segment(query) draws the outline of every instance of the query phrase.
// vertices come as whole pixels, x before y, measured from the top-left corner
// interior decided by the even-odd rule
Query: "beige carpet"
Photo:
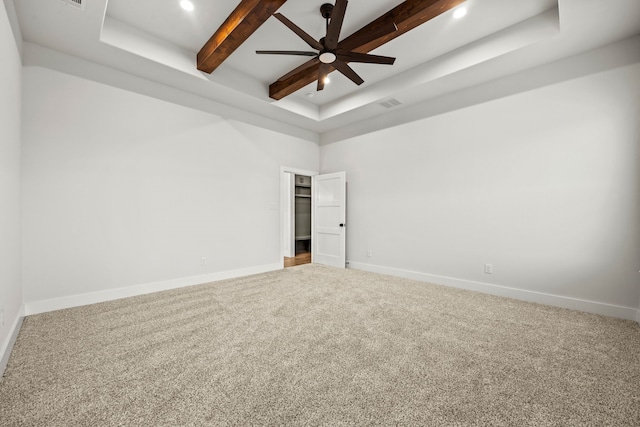
[[[307,265],[266,274],[26,317],[0,387],[0,426],[143,426],[270,425],[587,426],[640,426],[640,328],[636,323],[363,272]]]

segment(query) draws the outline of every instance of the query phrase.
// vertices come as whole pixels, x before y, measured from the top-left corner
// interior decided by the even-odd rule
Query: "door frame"
[[[284,269],[284,241],[285,213],[286,203],[284,190],[285,180],[285,174],[290,173],[299,175],[312,176],[320,175],[318,171],[313,171],[290,167],[281,166],[280,171],[280,245],[280,268]],[[311,197],[312,220],[311,229],[314,230],[314,217],[313,212],[315,205],[315,201]],[[311,245],[312,261],[313,263],[313,245]]]

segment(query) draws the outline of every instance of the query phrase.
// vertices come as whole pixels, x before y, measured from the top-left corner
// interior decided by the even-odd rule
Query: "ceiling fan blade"
[[[337,58],[331,65],[333,67],[351,80],[358,85],[361,85],[364,81],[348,64]]]
[[[319,71],[318,74],[317,91],[320,91],[324,89],[325,81],[331,69],[331,65],[324,63],[320,63]]]
[[[348,2],[347,0],[336,0],[335,5],[331,13],[331,17],[330,21],[325,39],[325,48],[328,50],[335,50],[338,44],[340,32],[341,30]]]
[[[273,15],[295,33],[307,43],[311,47],[318,50],[323,50],[324,46],[303,30],[291,21],[278,12]]]
[[[385,64],[392,65],[395,61],[396,58],[384,56],[353,52],[351,52],[344,54],[338,54],[337,58],[345,62],[369,63],[378,64]]]
[[[283,81],[294,75],[295,75],[300,72],[316,66],[320,63],[319,59],[317,57],[308,61],[301,65],[302,66],[297,67],[288,73],[279,78],[278,81]]]
[[[297,51],[292,51],[270,50],[258,50],[257,49],[256,54],[265,54],[286,55],[308,56],[315,56],[319,55],[315,52]]]

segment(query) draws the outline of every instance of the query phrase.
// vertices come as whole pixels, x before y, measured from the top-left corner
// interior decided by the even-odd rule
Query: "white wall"
[[[182,278],[280,264],[280,166],[318,170],[319,149],[316,143],[238,122],[54,71],[35,67],[24,67],[23,166],[23,275],[26,303]],[[206,266],[201,265],[201,257],[206,257]]]
[[[640,64],[636,64],[583,77],[321,147],[321,173],[346,170],[348,183],[347,256],[351,266],[540,301],[635,319],[639,299],[640,241]],[[485,262],[493,265],[494,273],[490,275],[483,272]],[[368,249],[372,249],[372,257],[365,256]]]
[[[3,356],[13,330],[20,314],[22,301],[20,239],[20,131],[21,109],[21,60],[4,3],[0,7],[0,89],[0,285],[0,308],[3,312],[4,324],[0,326],[0,361]],[[0,365],[0,375],[3,370]]]

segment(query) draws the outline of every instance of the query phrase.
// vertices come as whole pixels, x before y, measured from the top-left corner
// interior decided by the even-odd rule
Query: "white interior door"
[[[335,173],[314,176],[312,185],[314,197],[313,227],[312,246],[312,261],[315,263],[328,265],[345,269],[346,205],[346,172]]]

